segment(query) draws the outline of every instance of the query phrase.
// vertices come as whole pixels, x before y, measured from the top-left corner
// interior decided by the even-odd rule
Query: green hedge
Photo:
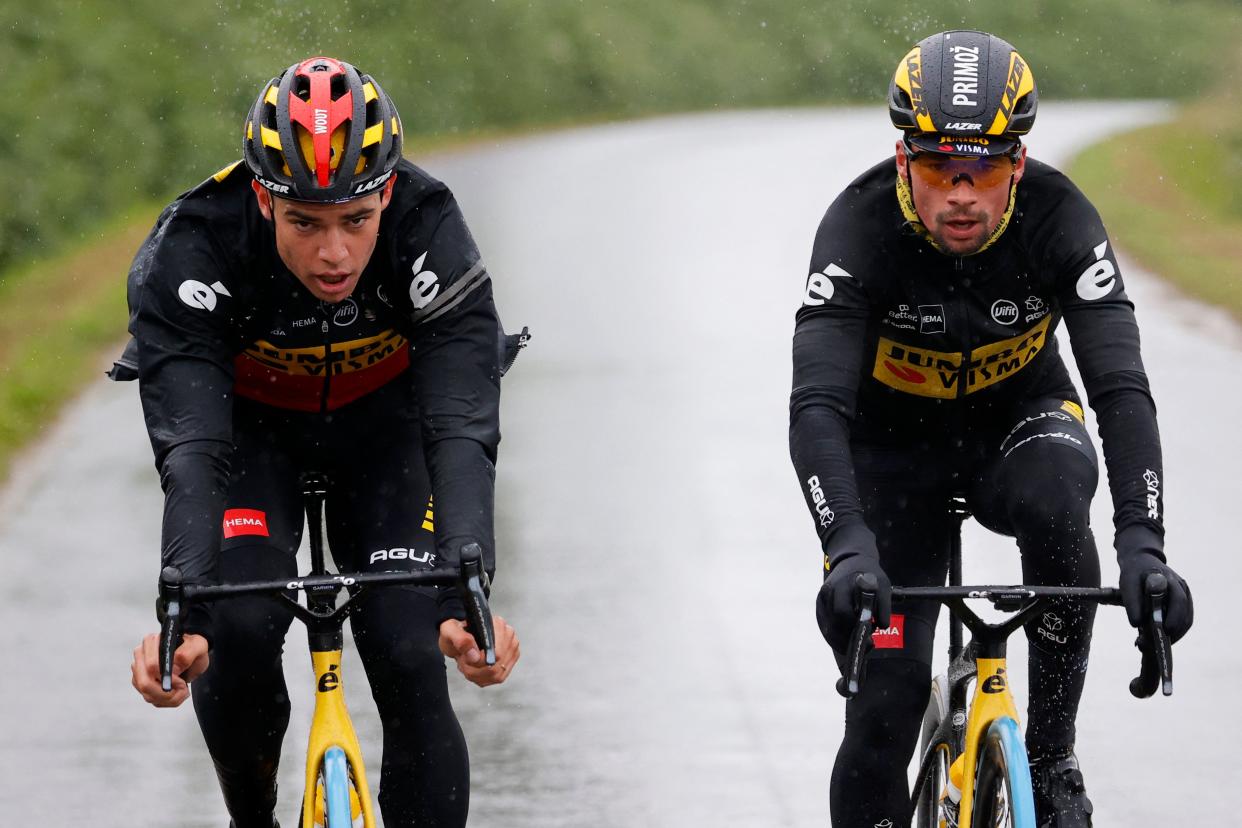
[[[315,52],[341,56],[377,76],[397,102],[409,133],[424,136],[691,109],[822,102],[879,101],[900,54],[914,41],[936,30],[965,25],[994,30],[1016,43],[1033,66],[1046,97],[1181,97],[1195,94],[1219,71],[1214,58],[1240,12],[1232,0],[1032,0],[1024,2],[926,2],[879,12],[874,2],[790,3],[785,0],[431,0],[323,4],[224,0],[206,4],[130,0],[126,3],[57,1],[0,6],[0,53],[6,58],[6,94],[0,97],[0,119],[13,137],[0,143],[0,280],[14,262],[48,254],[135,204],[176,194],[238,155],[240,122],[262,82],[290,63]]]

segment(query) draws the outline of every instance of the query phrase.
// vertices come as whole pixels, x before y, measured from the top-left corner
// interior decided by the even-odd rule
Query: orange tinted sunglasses
[[[1007,182],[1014,172],[1016,163],[1012,155],[969,157],[928,152],[908,155],[911,174],[925,184],[935,189],[948,191],[954,189],[960,181],[965,181],[977,190],[993,188]]]

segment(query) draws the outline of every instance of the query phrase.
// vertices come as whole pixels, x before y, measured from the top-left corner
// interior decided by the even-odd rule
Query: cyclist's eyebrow
[[[284,212],[284,217],[291,220],[312,223],[317,223],[318,219],[315,215],[301,211],[294,207],[287,207]]]

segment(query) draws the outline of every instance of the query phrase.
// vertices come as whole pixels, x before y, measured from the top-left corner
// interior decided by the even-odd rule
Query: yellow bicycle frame
[[[970,708],[966,731],[959,817],[959,828],[971,828],[972,823],[975,775],[979,748],[992,722],[1003,716],[1009,716],[1016,722],[1021,722],[1009,685],[1005,658],[976,658],[977,680]]]
[[[353,781],[360,803],[365,828],[375,828],[376,824],[371,797],[365,774],[360,745],[345,704],[341,676],[342,650],[311,652],[316,688],[314,715],[308,741],[305,789],[303,807],[302,826],[314,826],[316,789],[322,757],[331,746],[338,746],[344,751],[353,773]]]

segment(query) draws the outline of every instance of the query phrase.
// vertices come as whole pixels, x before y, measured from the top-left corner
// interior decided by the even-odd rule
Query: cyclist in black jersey
[[[128,279],[132,341],[115,374],[136,377],[165,497],[161,564],[179,567],[188,582],[292,577],[303,524],[298,478],[306,471],[325,473],[331,482],[327,511],[330,546],[341,570],[376,571],[432,567],[472,541],[481,544],[488,573],[494,572],[493,491],[504,339],[494,305],[489,276],[453,196],[444,185],[401,157],[402,132],[395,106],[374,79],[342,61],[318,56],[295,64],[263,87],[245,125],[244,160],[226,167],[168,205],[138,252]],[[480,687],[505,681],[521,652],[513,627],[496,617],[497,664],[488,668],[465,627],[463,606],[453,590],[396,587],[367,595],[350,621],[385,729],[379,800],[386,825],[465,825],[470,774],[465,742],[448,697],[444,656]],[[154,634],[134,652],[133,684],[155,706],[177,706],[190,694],[236,828],[274,825],[276,767],[290,709],[279,659],[291,615],[262,598],[239,598],[190,612],[171,694],[160,691]]]
[[[880,582],[878,635],[862,692],[846,706],[846,729],[830,782],[833,826],[909,825],[910,804],[905,771],[915,746],[930,677],[931,646],[938,605],[903,605],[903,613],[889,613],[889,580],[910,586],[942,584],[947,572],[950,497],[963,497],[981,524],[1018,540],[1025,583],[1099,586],[1100,566],[1087,516],[1099,469],[1077,396],[1053,334],[1063,318],[1103,442],[1113,499],[1120,583],[1131,624],[1140,623],[1141,581],[1149,571],[1162,571],[1171,582],[1165,618],[1173,640],[1185,634],[1194,619],[1189,589],[1166,564],[1163,548],[1164,480],[1154,406],[1140,356],[1138,329],[1108,237],[1094,208],[1062,173],[1027,156],[1020,139],[1034,123],[1038,95],[1030,68],[1010,44],[985,32],[952,30],[925,38],[901,60],[890,88],[890,119],[903,131],[894,155],[861,175],[831,204],[819,228],[794,338],[790,433],[791,456],[824,550],[825,573],[816,608],[821,630],[839,657],[858,615],[853,605],[855,575],[870,571]],[[1074,719],[1086,676],[1093,608],[1066,602],[1028,624],[1031,686],[1026,741],[1032,761],[1040,826],[1090,826],[1091,807],[1074,753]]]

